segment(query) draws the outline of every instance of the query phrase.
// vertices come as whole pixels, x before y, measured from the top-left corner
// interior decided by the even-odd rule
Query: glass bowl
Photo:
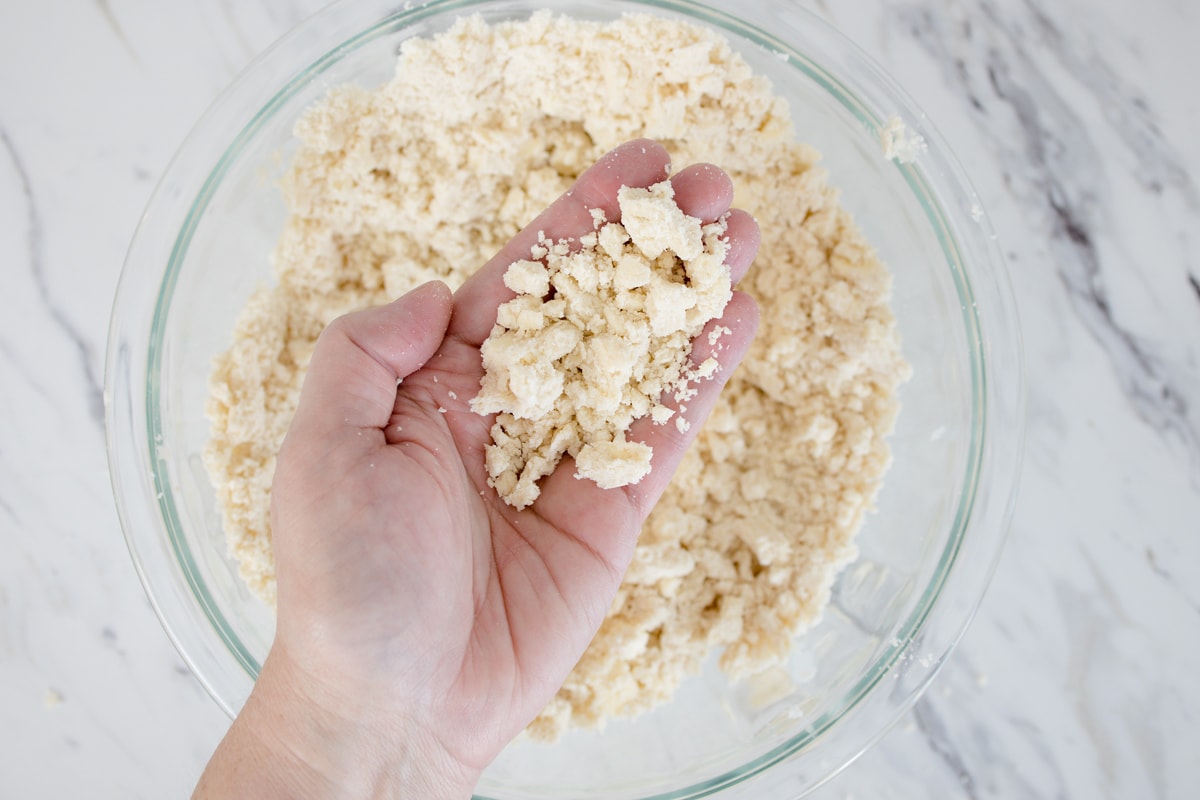
[[[756,709],[747,686],[731,685],[712,663],[684,684],[674,701],[636,719],[611,723],[604,732],[577,731],[552,746],[516,740],[487,772],[476,790],[485,798],[666,798],[799,796],[829,778],[875,741],[921,694],[960,637],[980,600],[999,553],[1014,499],[1022,443],[1023,393],[1018,323],[1001,253],[966,175],[921,111],[867,56],[823,22],[786,1],[705,5],[684,0],[589,2],[581,0],[436,0],[426,3],[345,0],[313,17],[267,51],[226,91],[197,124],[162,177],[133,240],[116,295],[106,365],[108,447],[114,492],[137,571],[163,626],[198,679],[231,717],[246,700],[273,636],[273,614],[243,586],[226,548],[216,501],[200,456],[209,432],[204,412],[211,358],[228,347],[235,316],[256,285],[270,278],[268,257],[286,215],[277,184],[294,148],[291,129],[298,116],[331,87],[350,82],[373,87],[392,78],[399,42],[445,29],[460,15],[479,12],[488,20],[520,18],[543,6],[581,18],[608,19],[636,9],[713,27],[789,101],[799,139],[817,147],[843,201],[894,275],[893,308],[913,377],[901,391],[902,410],[890,441],[895,463],[857,541],[860,557],[840,575],[822,622],[798,640],[787,668],[797,688],[781,701]],[[910,164],[884,158],[880,135],[894,116],[927,145]]]

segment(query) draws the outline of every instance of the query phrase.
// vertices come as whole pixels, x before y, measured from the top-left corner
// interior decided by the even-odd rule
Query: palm
[[[455,598],[442,596],[422,610],[428,633],[453,630],[454,646],[436,674],[447,704],[441,716],[449,729],[461,729],[460,721],[484,719],[483,709],[508,705],[504,719],[527,720],[534,716],[581,653],[606,612],[629,558],[642,518],[627,492],[604,492],[589,481],[576,480],[568,468],[546,482],[544,495],[531,507],[520,512],[505,504],[487,485],[483,451],[490,440],[490,420],[471,412],[468,401],[477,392],[482,374],[478,347],[450,336],[424,369],[406,379],[385,433],[390,449],[404,451],[397,461],[396,484],[412,487],[396,505],[411,503],[424,514],[443,515],[445,507],[456,509],[455,536],[430,536],[429,548],[439,553],[426,561],[425,580],[454,589]],[[404,526],[411,530],[447,530],[443,519]],[[491,732],[503,742],[517,732],[506,729]]]
[[[563,467],[543,481],[540,499],[522,512],[509,507],[487,486],[484,454],[493,421],[469,410],[483,371],[478,347],[491,329],[497,305],[507,298],[500,277],[508,263],[527,254],[540,229],[556,238],[585,232],[592,225],[588,207],[602,205],[613,218],[617,186],[650,184],[662,176],[666,159],[663,150],[640,142],[640,158],[628,151],[605,170],[589,170],[573,191],[530,225],[456,294],[445,335],[408,369],[384,368],[415,357],[402,347],[391,355],[367,354],[354,335],[333,333],[324,360],[345,362],[337,380],[318,371],[319,345],[293,426],[278,463],[273,514],[279,576],[279,630],[302,649],[327,651],[330,638],[337,644],[340,673],[383,676],[380,690],[424,718],[447,751],[464,764],[483,765],[548,702],[601,623],[632,553],[641,523],[670,478],[689,438],[668,427],[637,426],[631,435],[654,446],[653,470],[640,484],[607,492]],[[703,170],[675,177],[678,201],[689,213],[711,219],[727,211],[729,187]],[[730,221],[730,264],[735,276],[745,270],[757,244],[757,228],[743,215]],[[737,359],[752,331],[753,303],[737,293],[724,322],[738,331],[721,360]],[[693,415],[715,399],[716,384],[691,403]],[[310,408],[323,404],[332,422],[322,423]]]

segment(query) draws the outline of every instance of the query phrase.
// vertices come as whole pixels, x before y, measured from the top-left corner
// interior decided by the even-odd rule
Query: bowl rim
[[[1023,443],[1024,394],[1019,326],[1003,259],[988,220],[963,169],[942,138],[908,95],[854,43],[810,11],[788,8],[865,69],[866,77],[910,119],[929,148],[916,162],[895,164],[934,229],[953,275],[970,354],[973,432],[951,535],[929,582],[896,637],[833,709],[824,712],[784,742],[738,768],[678,790],[648,796],[646,800],[705,797],[744,782],[793,757],[829,735],[833,723],[859,711],[884,678],[903,666],[909,687],[881,724],[848,748],[835,765],[810,788],[833,776],[882,736],[921,695],[969,624],[998,560],[1013,506]],[[130,246],[114,302],[105,371],[106,426],[111,480],[122,526],[135,568],[157,616],[180,654],[208,692],[232,718],[236,710],[207,678],[193,636],[183,634],[173,623],[180,603],[198,603],[224,648],[253,680],[261,667],[234,632],[208,590],[186,539],[171,489],[169,465],[159,445],[163,441],[162,414],[145,412],[161,408],[162,338],[182,260],[207,205],[231,165],[267,119],[295,93],[351,51],[396,30],[437,15],[476,10],[491,0],[434,0],[401,8],[330,48],[284,83],[243,125],[205,177],[171,243],[165,273],[153,296],[154,311],[145,353],[130,352],[130,326],[137,315],[124,312],[139,299],[151,299],[135,272],[158,206],[190,147],[209,133],[223,103],[227,107],[263,63],[284,53],[285,45],[358,1],[342,0],[315,14],[251,63],[232,86],[217,99],[182,144],[153,193]],[[727,12],[692,0],[639,0],[638,7],[681,15],[767,49],[803,72],[849,110],[866,131],[881,131],[887,120],[867,102],[862,80],[838,76],[774,35]],[[976,549],[972,572],[983,579],[937,646],[937,659],[928,664],[912,655],[924,647],[921,634],[962,556],[985,474],[1000,482],[987,487],[1002,494],[998,510],[989,509],[992,534]],[[1004,342],[985,335],[979,305],[956,230],[955,207],[941,201],[930,177],[972,200],[972,219],[987,242],[986,272],[994,283],[993,308],[985,309],[1008,326]],[[988,415],[998,406],[986,399],[1002,390],[988,380],[988,363],[999,348],[1017,365],[1015,386],[1002,388],[1013,413],[1005,423],[1016,444],[997,455],[996,432]],[[152,580],[148,562],[165,556],[184,579],[192,597],[166,592]],[[165,553],[148,546],[141,531],[165,527]],[[136,490],[125,483],[131,467],[147,469]],[[133,377],[143,375],[145,392],[135,398]],[[141,503],[135,507],[133,497],[140,490]]]

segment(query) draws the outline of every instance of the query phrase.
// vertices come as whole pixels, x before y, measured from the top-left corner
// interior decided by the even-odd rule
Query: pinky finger
[[[744,277],[756,255],[760,244],[761,236],[758,224],[750,214],[740,209],[731,209],[728,214],[726,234],[730,247],[725,259],[730,269],[731,279],[735,286]]]
[[[676,401],[674,397],[665,398],[663,404],[676,413],[664,423],[655,423],[648,416],[639,420],[630,428],[628,439],[650,445],[653,451],[650,473],[638,483],[624,488],[632,505],[639,510],[642,520],[647,516],[671,480],[688,447],[692,444],[715,404],[720,393],[749,348],[758,324],[758,308],[754,300],[747,294],[735,291],[721,318],[710,322],[694,341],[691,359],[693,364],[702,364],[711,357],[716,359],[718,367],[710,377],[691,384],[697,393],[685,401]]]

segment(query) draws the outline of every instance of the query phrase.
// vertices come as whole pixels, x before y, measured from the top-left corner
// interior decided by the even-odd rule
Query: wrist
[[[478,774],[449,755],[432,734],[394,708],[347,696],[334,698],[309,679],[280,648],[272,648],[250,697],[200,782],[195,796],[199,800],[207,797],[426,798],[433,800],[463,800],[470,797]],[[214,767],[238,782],[205,787]],[[241,762],[220,770],[222,750],[227,748]]]

